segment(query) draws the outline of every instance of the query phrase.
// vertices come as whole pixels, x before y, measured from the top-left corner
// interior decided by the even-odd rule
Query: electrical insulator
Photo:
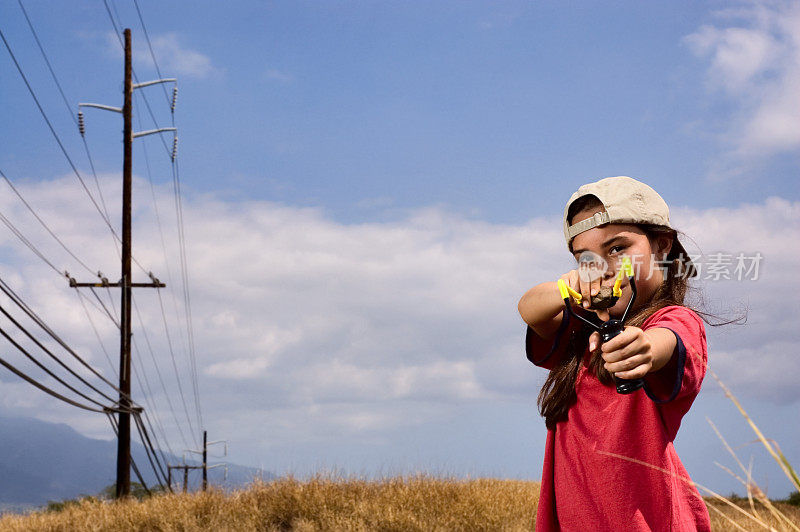
[[[178,92],[178,88],[176,85],[173,89],[173,94],[171,108],[172,113],[174,113],[176,107],[177,101]]]
[[[172,157],[172,161],[174,162],[175,161],[177,157],[178,138],[179,137],[175,136],[173,142]]]
[[[78,115],[78,121],[79,131],[82,136],[86,135],[85,134],[85,128],[84,115],[81,110],[80,112],[79,110],[77,117]]]

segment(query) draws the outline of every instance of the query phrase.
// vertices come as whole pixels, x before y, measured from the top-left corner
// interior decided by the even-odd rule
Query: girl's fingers
[[[628,350],[629,353],[632,349],[636,350],[640,347],[642,339],[641,336],[635,327],[626,326],[621,333],[604,344],[603,345],[603,351],[610,354],[614,352]]]
[[[646,374],[649,369],[649,360],[645,357],[640,355],[636,355],[617,362],[607,362],[603,365],[608,371],[620,378],[637,378]],[[631,376],[630,372],[638,369],[638,367],[642,369],[638,372],[642,375]]]
[[[578,290],[582,297],[581,304],[584,308],[588,308],[591,302],[590,299],[591,284],[588,269],[586,269],[584,264],[581,264],[578,274],[579,286],[579,290]]]
[[[608,349],[606,344],[602,345],[603,355],[603,359],[607,362],[613,363],[626,360],[635,356],[642,351],[642,342],[635,338],[632,342],[614,349]]]
[[[627,371],[623,371],[613,372],[614,376],[622,379],[629,380],[633,380],[645,377],[649,372],[652,366],[652,365],[648,363],[644,363],[632,369]]]
[[[590,284],[587,280],[581,279],[580,284],[581,282],[581,287],[580,292],[582,297],[582,301],[581,303],[584,308],[588,308],[590,305]]]
[[[583,292],[581,284],[581,278],[580,274],[578,270],[572,270],[569,274],[569,286],[574,290],[579,293],[583,296]],[[581,303],[583,305],[583,297]]]

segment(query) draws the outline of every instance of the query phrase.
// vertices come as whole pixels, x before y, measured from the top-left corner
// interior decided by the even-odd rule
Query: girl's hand
[[[602,275],[595,275],[586,270],[582,271],[575,269],[561,276],[568,286],[577,292],[581,294],[581,307],[588,308],[591,303],[591,297],[597,294],[600,289],[602,281]],[[608,320],[608,312],[604,310],[605,316],[598,314],[601,319]]]
[[[601,344],[599,332],[593,332],[589,339],[589,350],[593,353],[599,348],[605,362],[604,367],[618,378],[631,380],[644,377],[653,368],[654,356],[652,343],[646,332],[637,327],[626,326],[621,333],[607,342]]]

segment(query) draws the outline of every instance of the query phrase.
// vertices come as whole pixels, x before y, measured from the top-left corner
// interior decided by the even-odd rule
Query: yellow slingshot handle
[[[628,256],[622,258],[622,265],[612,289],[612,295],[616,297],[621,297],[622,292],[620,288],[621,282],[623,277],[633,277],[634,274],[630,259]]]
[[[566,282],[562,279],[558,279],[558,285],[559,289],[562,299],[566,299],[571,296],[572,296],[579,305],[581,302],[582,298],[581,294],[577,292],[566,284]]]

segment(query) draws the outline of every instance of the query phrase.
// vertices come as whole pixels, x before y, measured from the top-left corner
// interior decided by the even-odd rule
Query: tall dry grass
[[[350,531],[451,531],[485,530],[512,531],[531,530],[538,500],[538,482],[487,479],[461,480],[414,476],[373,481],[316,477],[308,481],[285,478],[266,483],[258,481],[247,489],[227,494],[215,490],[204,493],[159,495],[140,502],[135,500],[120,502],[85,501],[55,513],[44,512],[25,516],[7,516],[0,519],[0,531],[62,531],[85,530],[122,531],[206,531],[210,530],[309,531],[323,530]]]
[[[215,490],[204,493],[158,495],[142,501],[105,502],[98,500],[86,500],[57,512],[42,512],[26,516],[6,516],[0,519],[0,531],[208,531],[431,531],[531,531],[533,527],[539,492],[539,483],[528,481],[483,479],[463,480],[416,476],[373,481],[316,477],[308,481],[285,478],[266,483],[258,481],[246,489],[228,494]],[[753,530],[791,530],[758,501],[752,508],[765,524],[759,525],[720,501],[708,500],[714,531]],[[800,508],[778,503],[773,503],[786,518],[800,523]]]

